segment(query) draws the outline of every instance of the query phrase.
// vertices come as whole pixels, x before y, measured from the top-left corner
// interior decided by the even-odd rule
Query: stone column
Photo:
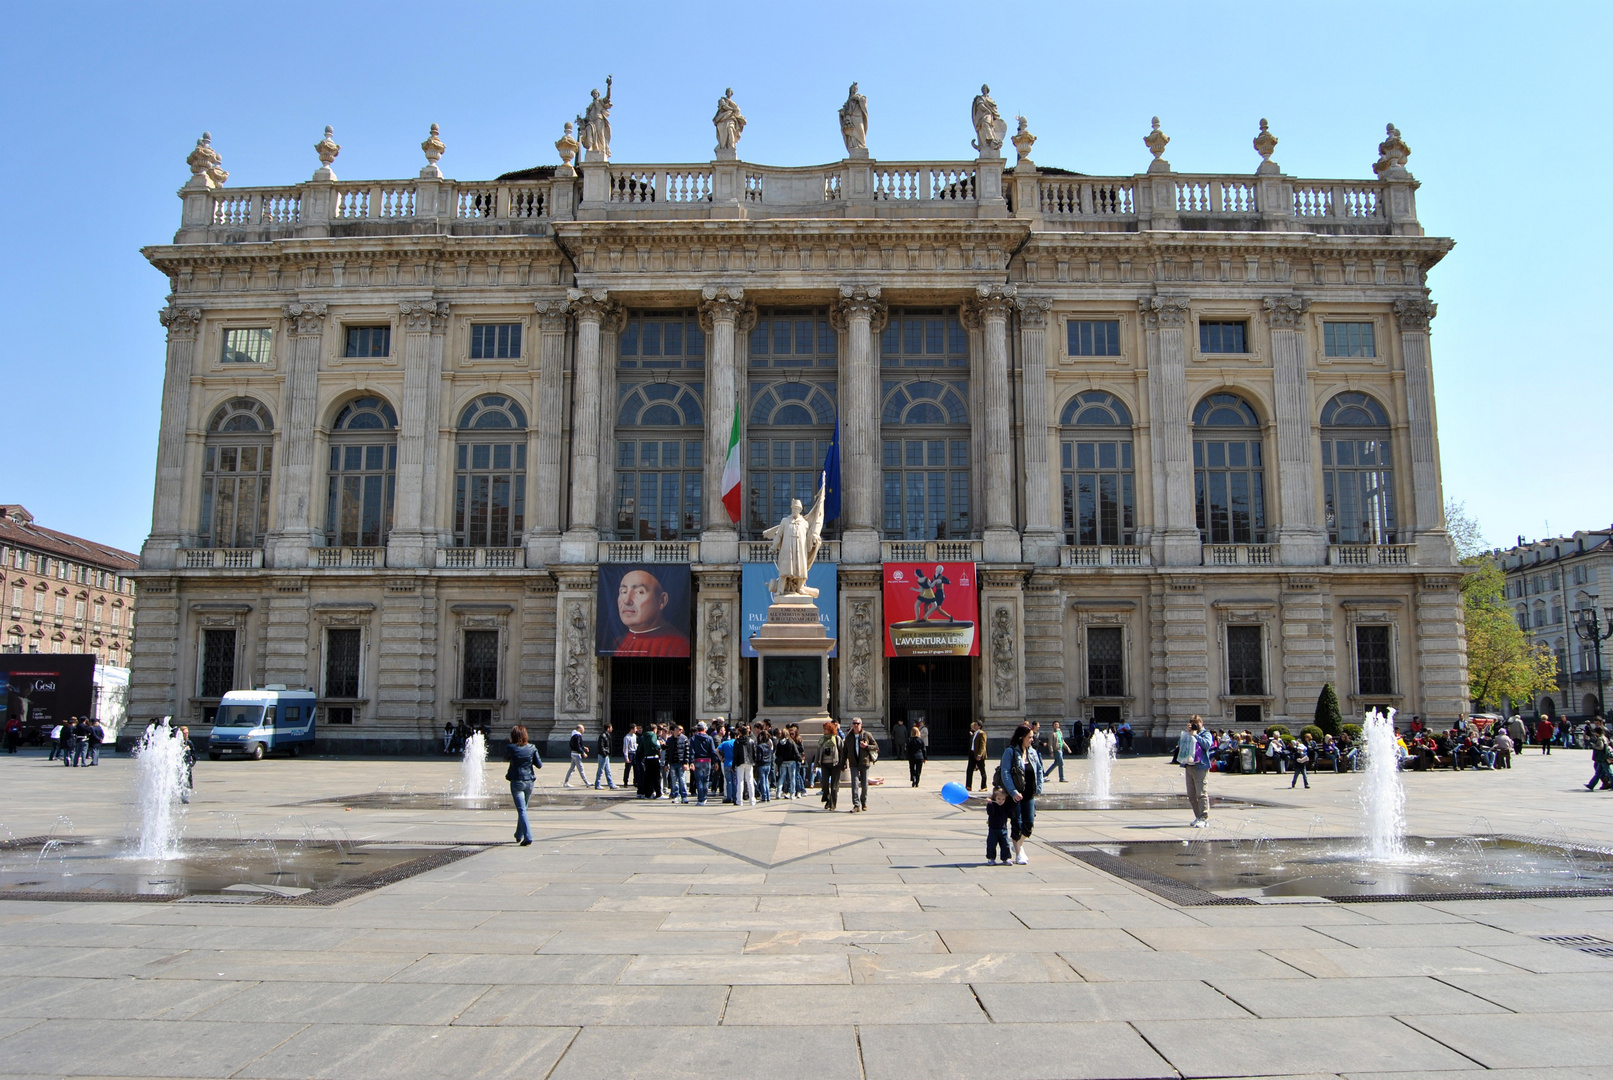
[[[161,407],[159,444],[153,507],[152,532],[142,549],[141,568],[172,568],[177,562],[177,550],[182,544],[181,516],[182,512],[184,466],[190,405],[190,392],[196,342],[201,322],[202,309],[172,304],[159,312],[159,319],[168,331],[167,351]]]
[[[1276,428],[1277,520],[1276,538],[1279,542],[1282,563],[1289,565],[1321,565],[1326,563],[1326,536],[1318,525],[1316,482],[1312,451],[1313,409],[1308,379],[1303,324],[1310,301],[1298,296],[1265,297],[1264,306],[1270,321],[1275,392],[1274,409]]]
[[[1417,545],[1416,562],[1425,565],[1448,565],[1454,562],[1454,553],[1444,525],[1429,342],[1429,325],[1438,307],[1423,297],[1394,301],[1394,312],[1399,326],[1402,359],[1404,367],[1412,470],[1410,500],[1412,536]]]
[[[737,287],[709,286],[703,289],[699,320],[708,337],[705,413],[704,526],[701,535],[701,561],[705,563],[735,563],[739,561],[738,530],[722,501],[721,485],[736,408],[736,358],[739,353],[735,327],[745,305],[743,290]]]
[[[612,312],[613,305],[606,291],[571,289],[568,294],[577,323],[577,339],[572,388],[571,480],[569,526],[564,536],[561,557],[563,561],[576,563],[593,562],[597,553],[599,509],[599,454],[602,404],[601,397],[601,324]]]
[[[1019,297],[1020,337],[1022,348],[1022,401],[1026,523],[1023,558],[1028,562],[1050,566],[1058,564],[1060,539],[1057,530],[1050,470],[1053,436],[1048,420],[1048,387],[1046,371],[1046,328],[1052,301],[1048,296]]]
[[[535,304],[540,333],[539,362],[533,398],[537,405],[534,419],[535,445],[529,453],[530,470],[533,474],[533,496],[530,515],[532,524],[527,541],[529,566],[541,565],[559,558],[559,538],[561,534],[563,480],[565,475],[564,414],[564,358],[568,303],[562,300],[539,300]]]
[[[276,526],[266,538],[266,563],[275,567],[300,568],[308,566],[308,550],[317,541],[312,523],[316,466],[312,456],[318,399],[317,382],[327,304],[297,302],[283,307],[291,339],[278,425],[281,432],[278,461],[274,462],[274,480],[279,492]]]
[[[1140,300],[1140,312],[1145,332],[1148,370],[1150,429],[1149,433],[1155,485],[1154,555],[1163,565],[1184,566],[1201,564],[1201,545],[1195,517],[1191,427],[1185,380],[1186,362],[1186,326],[1190,309],[1186,297],[1157,295]]]
[[[404,328],[402,361],[404,382],[399,418],[395,523],[388,542],[387,564],[395,568],[433,565],[437,534],[434,512],[438,482],[435,469],[430,467],[437,455],[442,374],[442,350],[432,347],[433,323],[446,323],[449,303],[427,300],[403,302],[399,306]]]
[[[830,314],[834,325],[846,333],[846,348],[839,365],[839,405],[842,483],[842,562],[849,565],[879,563],[880,416],[879,369],[873,355],[873,335],[883,330],[888,314],[879,286],[843,285]]]
[[[984,417],[976,420],[984,430],[985,500],[984,556],[986,562],[1019,562],[1022,554],[1019,535],[1015,526],[1014,503],[1015,478],[1012,429],[1012,397],[1009,384],[1007,320],[1016,303],[1016,289],[1010,285],[978,286],[972,306],[982,329],[983,347]]]

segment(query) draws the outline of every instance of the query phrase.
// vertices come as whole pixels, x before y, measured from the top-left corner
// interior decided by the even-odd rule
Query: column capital
[[[848,329],[851,319],[864,318],[869,320],[871,332],[879,332],[883,330],[888,317],[888,307],[881,298],[883,289],[877,285],[841,285],[837,297],[832,303],[830,311],[831,322],[838,330]]]
[[[169,339],[173,341],[194,339],[200,325],[202,311],[200,307],[183,306],[171,304],[167,307],[159,310],[158,315],[160,323],[167,328]]]
[[[322,332],[324,321],[328,313],[328,305],[322,302],[293,302],[283,305],[282,309],[292,336],[316,336]]]
[[[535,301],[534,306],[542,333],[563,333],[566,328],[566,321],[571,306],[569,301],[548,299]]]
[[[1281,295],[1263,298],[1263,306],[1273,329],[1299,329],[1303,316],[1310,306],[1310,299],[1289,295]]]
[[[581,322],[595,322],[603,328],[614,329],[625,316],[620,304],[613,299],[606,289],[569,289],[567,295],[572,314]]]
[[[451,306],[448,301],[426,300],[399,302],[399,311],[404,320],[405,332],[420,333],[445,330]]]
[[[1031,329],[1045,329],[1053,301],[1051,297],[1042,295],[1026,295],[1017,298],[1016,303],[1022,326]]]
[[[1153,296],[1139,299],[1139,309],[1145,329],[1182,328],[1186,326],[1190,310],[1188,298],[1184,296]]]
[[[1017,297],[1017,288],[1012,285],[993,285],[977,285],[974,295],[963,307],[964,314],[978,325],[991,320],[1005,320],[1016,307]]]
[[[1430,321],[1437,315],[1437,305],[1424,297],[1395,300],[1393,304],[1393,310],[1400,328],[1404,332],[1428,332]]]
[[[707,334],[713,333],[716,322],[728,322],[733,324],[737,330],[748,331],[755,324],[755,305],[746,301],[743,288],[736,286],[706,286],[702,290],[699,312],[700,325]]]

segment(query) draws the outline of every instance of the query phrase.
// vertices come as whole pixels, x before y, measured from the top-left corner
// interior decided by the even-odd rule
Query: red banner
[[[883,596],[886,627],[884,655],[889,656],[979,656],[977,625],[979,606],[978,588],[974,563],[884,563],[883,568]]]

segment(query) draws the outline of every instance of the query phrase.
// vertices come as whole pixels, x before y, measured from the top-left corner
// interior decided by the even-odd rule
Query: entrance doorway
[[[888,661],[892,726],[899,721],[908,726],[921,714],[929,731],[929,744],[931,755],[966,754],[969,742],[969,724],[973,718],[971,660],[965,657],[919,658],[898,658]]]
[[[681,724],[687,733],[690,729],[691,701],[691,661],[687,658],[612,658],[610,673],[610,717],[615,739],[619,742],[633,724],[648,725],[659,723]]]

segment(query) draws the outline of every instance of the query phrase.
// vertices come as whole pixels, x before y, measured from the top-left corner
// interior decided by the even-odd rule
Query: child
[[[988,864],[996,864],[996,853],[1000,848],[1003,865],[1012,863],[1012,858],[1008,835],[1009,815],[1006,792],[1001,786],[993,787],[990,799],[986,806],[988,828],[987,847]]]

